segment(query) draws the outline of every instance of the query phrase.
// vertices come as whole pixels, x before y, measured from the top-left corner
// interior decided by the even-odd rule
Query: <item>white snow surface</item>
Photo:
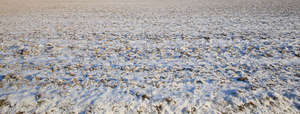
[[[300,114],[300,1],[296,0],[187,0],[183,1],[175,0],[47,0],[30,0],[24,3],[17,0],[0,0],[0,113],[74,113],[78,114],[89,113],[122,113],[126,114],[151,113],[190,113],[194,114],[203,113],[285,113]]]

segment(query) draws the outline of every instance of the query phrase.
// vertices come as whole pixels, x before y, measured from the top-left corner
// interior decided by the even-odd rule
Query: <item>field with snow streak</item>
[[[187,0],[183,1],[175,0],[71,0],[29,0],[21,2],[17,0],[0,0],[0,113],[80,113],[154,113],[189,113],[193,114],[206,113],[300,113],[300,2],[296,0]]]

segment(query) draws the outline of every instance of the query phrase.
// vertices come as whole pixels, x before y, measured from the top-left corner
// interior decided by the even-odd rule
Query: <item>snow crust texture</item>
[[[135,0],[114,0],[110,1],[100,0],[76,0],[72,1],[62,0],[28,0],[28,2],[22,3],[16,0],[0,0],[0,113],[72,113],[76,114],[91,113],[120,113],[131,114],[148,113],[152,114],[187,113],[195,114],[202,113],[283,113],[300,114],[300,2],[296,0],[188,0],[184,1],[170,0],[147,0],[143,1]]]

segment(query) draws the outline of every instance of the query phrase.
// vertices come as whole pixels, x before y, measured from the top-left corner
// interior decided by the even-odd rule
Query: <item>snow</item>
[[[135,0],[126,1],[122,0],[108,1],[102,0],[98,1],[92,0],[85,1],[75,0],[71,2],[64,0],[45,1],[31,0],[23,5],[15,1],[2,0],[0,5],[0,113],[15,113],[19,112],[30,113],[158,113],[300,113],[300,32],[299,1],[295,0],[203,0],[172,1],[164,0],[160,1],[152,0],[141,1]],[[2,2],[9,5],[1,5]]]

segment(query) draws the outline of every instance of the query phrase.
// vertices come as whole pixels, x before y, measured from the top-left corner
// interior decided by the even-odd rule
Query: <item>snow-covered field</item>
[[[73,113],[77,114],[90,113],[137,113],[189,113],[193,114],[204,113],[300,113],[300,0],[294,0],[139,0],[28,0],[24,1],[16,0],[0,0],[0,113],[42,113]]]

